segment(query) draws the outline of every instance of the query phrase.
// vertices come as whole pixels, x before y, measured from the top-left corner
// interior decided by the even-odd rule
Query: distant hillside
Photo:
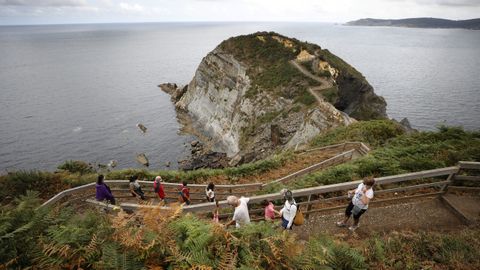
[[[394,19],[377,19],[367,18],[354,21],[347,22],[346,25],[353,26],[387,26],[402,27],[425,28],[458,28],[476,30],[480,30],[480,18],[476,19],[464,20],[451,20],[435,18],[413,18],[393,20]]]

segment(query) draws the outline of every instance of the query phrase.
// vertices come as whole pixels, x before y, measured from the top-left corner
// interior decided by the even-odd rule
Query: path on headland
[[[308,87],[307,89],[310,94],[314,96],[318,103],[319,107],[323,108],[327,110],[335,108],[334,106],[325,100],[321,94],[318,94],[323,90],[328,89],[333,87],[332,81],[326,79],[315,75],[310,72],[304,67],[300,65],[297,61],[291,59],[290,63],[300,72],[306,76],[320,83],[319,86]],[[344,121],[349,124],[355,121],[342,111],[338,110],[339,113],[342,114]]]
[[[315,75],[311,73],[304,67],[300,65],[297,61],[293,60],[291,60],[290,63],[299,71],[306,76],[322,84],[319,86],[311,87],[311,89],[315,89],[317,91],[324,90],[322,89],[327,89],[333,87],[333,83],[331,81],[321,77]]]

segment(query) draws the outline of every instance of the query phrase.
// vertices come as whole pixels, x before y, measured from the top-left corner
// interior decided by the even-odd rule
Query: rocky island
[[[321,132],[335,127],[348,125],[359,120],[382,119],[386,118],[386,103],[383,98],[376,95],[372,87],[360,72],[338,57],[317,45],[290,38],[271,32],[260,32],[252,34],[234,37],[224,41],[203,58],[191,82],[183,88],[169,82],[159,86],[171,96],[182,123],[189,126],[188,131],[199,137],[209,151],[225,153],[231,165],[261,159],[279,150],[300,147]]]

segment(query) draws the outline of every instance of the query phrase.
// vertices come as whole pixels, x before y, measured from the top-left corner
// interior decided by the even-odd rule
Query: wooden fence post
[[[456,174],[454,173],[450,173],[446,180],[447,181],[449,182],[447,183],[442,186],[440,191],[446,193],[448,192],[448,187],[451,183],[453,178]]]
[[[309,213],[308,213],[311,209],[312,208],[311,199],[312,195],[310,195],[312,194],[308,195],[308,199],[307,212],[306,210],[307,214],[306,212],[305,217],[307,220],[309,217]]]

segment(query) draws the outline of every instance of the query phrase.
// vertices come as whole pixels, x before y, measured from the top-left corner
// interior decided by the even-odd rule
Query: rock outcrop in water
[[[186,87],[178,87],[174,84],[163,84],[159,86],[171,96],[179,114],[191,120],[191,131],[203,139],[209,150],[226,153],[231,160],[231,165],[265,157],[280,149],[294,148],[302,145],[322,131],[351,123],[356,119],[361,120],[386,118],[386,104],[384,99],[374,94],[373,89],[361,74],[341,59],[316,45],[303,42],[274,33],[261,32],[253,34],[231,38],[223,42],[202,60],[191,82]]]

